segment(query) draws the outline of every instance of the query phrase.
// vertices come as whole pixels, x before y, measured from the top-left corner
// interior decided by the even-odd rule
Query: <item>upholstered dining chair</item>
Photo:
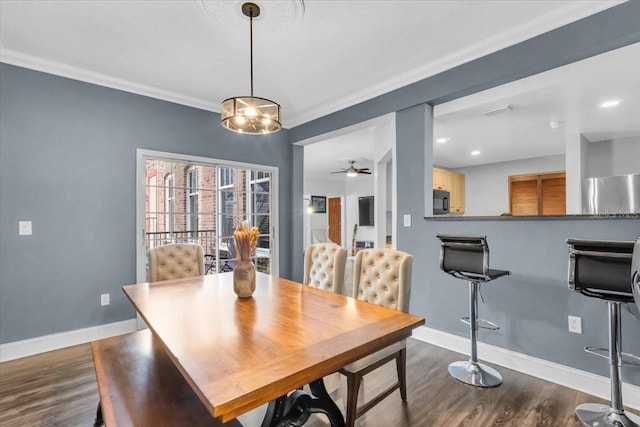
[[[204,275],[204,255],[202,246],[198,244],[188,243],[174,243],[153,248],[148,251],[148,261],[149,275],[148,279],[150,282],[174,279],[195,276]]]
[[[336,293],[341,293],[344,280],[344,275],[347,253],[346,249],[334,243],[319,243],[308,246],[305,252],[304,271],[304,275],[303,284],[309,286],[326,290]]]
[[[397,389],[399,388],[402,400],[406,402],[406,340],[402,340],[375,353],[343,367],[340,371],[347,379],[346,427],[353,427],[356,419],[365,413]],[[353,297],[359,300],[402,311],[407,312],[409,308],[412,274],[413,255],[400,251],[391,249],[363,249],[356,254],[353,270]],[[356,405],[362,378],[368,373],[395,359],[396,363],[398,378],[397,382],[381,392],[360,407]]]

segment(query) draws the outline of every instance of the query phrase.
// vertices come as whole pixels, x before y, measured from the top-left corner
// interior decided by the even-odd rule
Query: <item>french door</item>
[[[277,168],[265,166],[145,150],[137,150],[137,282],[147,282],[147,251],[153,247],[173,243],[196,243],[202,245],[205,256],[205,272],[209,274],[232,271],[237,261],[233,233],[236,226],[245,220],[259,229],[259,239],[253,258],[258,271],[277,275],[277,245],[274,237],[277,233]]]

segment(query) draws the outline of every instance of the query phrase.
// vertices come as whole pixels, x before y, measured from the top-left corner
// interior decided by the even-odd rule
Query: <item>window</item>
[[[220,168],[219,171],[220,171],[219,184],[219,188],[227,188],[232,186],[233,184],[233,169],[229,168]]]
[[[261,230],[253,259],[259,271],[271,274],[277,273],[274,262],[274,234],[277,230],[274,218],[274,183],[276,168],[247,165],[176,155],[162,156],[155,152],[146,152],[154,154],[146,156],[139,154],[139,180],[144,175],[144,193],[140,197],[146,198],[146,202],[140,205],[143,209],[138,215],[141,226],[144,230],[144,242],[140,244],[139,257],[144,260],[144,254],[152,247],[170,243],[197,243],[202,246],[205,256],[205,271],[212,273],[230,271],[235,265],[236,258],[233,243],[233,233],[237,224],[246,219]],[[139,280],[145,281],[145,262],[141,261],[138,265]],[[150,178],[152,174],[158,174],[158,183]],[[151,220],[155,215],[156,221]]]
[[[269,172],[259,171],[251,171],[249,186],[249,194],[252,195],[251,202],[246,211],[252,215],[254,219],[253,223],[258,228],[260,233],[257,246],[258,248],[269,249],[271,245],[269,240],[270,232],[270,190],[271,178]]]
[[[192,240],[197,240],[198,236],[198,173],[197,175],[198,170],[196,166],[191,166],[187,171],[186,181],[187,185],[186,194],[187,220],[187,229]]]
[[[164,196],[165,200],[165,229],[168,233],[171,241],[173,237],[174,227],[174,207],[175,199],[174,188],[175,190],[173,177],[171,174],[167,174],[164,180],[165,192]]]

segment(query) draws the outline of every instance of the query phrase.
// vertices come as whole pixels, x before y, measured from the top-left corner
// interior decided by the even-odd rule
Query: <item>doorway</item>
[[[339,245],[342,245],[341,241],[342,229],[342,212],[341,205],[342,207],[341,197],[330,197],[328,200],[329,209],[328,212],[328,228],[329,240]]]

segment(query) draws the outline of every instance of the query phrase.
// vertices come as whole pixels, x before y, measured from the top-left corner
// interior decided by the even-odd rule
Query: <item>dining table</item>
[[[262,273],[256,273],[256,290],[250,298],[238,298],[233,289],[233,272],[164,281],[126,285],[122,289],[166,353],[210,414],[224,423],[268,403],[262,427],[303,425],[313,412],[327,415],[332,427],[344,426],[344,417],[324,386],[323,377],[338,371],[343,366],[409,337],[413,329],[424,324],[424,318],[304,285],[291,280]],[[306,384],[310,392],[302,390]]]

